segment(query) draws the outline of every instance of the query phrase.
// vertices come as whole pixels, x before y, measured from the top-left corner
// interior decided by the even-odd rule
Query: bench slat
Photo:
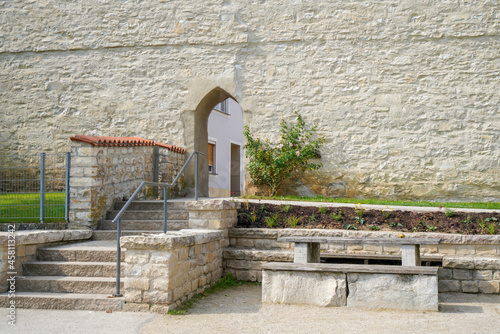
[[[361,273],[384,274],[400,274],[437,275],[439,267],[407,266],[381,265],[368,265],[346,264],[332,264],[310,263],[282,263],[272,262],[270,263],[262,264],[262,269],[266,270],[281,271],[298,271],[321,272],[334,272],[347,274],[348,273]]]
[[[281,237],[276,240],[279,242],[308,243],[328,243],[333,244],[337,243],[358,244],[383,244],[406,245],[436,245],[440,243],[441,238],[374,238],[352,237]]]

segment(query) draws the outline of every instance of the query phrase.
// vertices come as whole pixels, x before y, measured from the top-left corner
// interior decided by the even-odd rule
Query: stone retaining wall
[[[69,228],[94,228],[99,220],[103,218],[106,212],[112,205],[114,201],[130,197],[142,181],[153,181],[153,146],[113,147],[93,146],[87,143],[73,141],[71,150],[70,201],[70,219]],[[162,158],[168,160],[168,171],[164,170],[160,171],[160,179],[168,182],[172,180],[172,173],[177,175],[184,163],[184,154],[171,151],[167,154],[167,149],[159,148]],[[141,196],[152,195],[152,187],[145,187]]]
[[[224,238],[222,231],[206,230],[182,230],[165,234],[122,237],[121,246],[126,249],[124,264],[124,295],[126,303],[126,310],[133,311],[151,311],[165,313],[181,304],[203,290],[222,276],[222,252],[221,243]]]
[[[36,252],[38,248],[57,245],[63,243],[75,241],[86,240],[91,237],[92,232],[88,230],[47,230],[45,231],[34,230],[30,231],[11,232],[0,232],[0,293],[8,290],[7,282],[8,272],[16,272],[17,276],[23,276],[23,263],[36,259]],[[15,270],[12,270],[8,261],[9,251],[13,248],[8,245],[13,245],[15,249]],[[9,243],[9,240],[14,240],[14,243]]]
[[[443,255],[443,268],[439,272],[439,292],[445,292],[500,293],[500,236],[485,236],[457,235],[433,233],[410,233],[406,237],[438,237],[442,239],[438,246],[428,245],[421,246],[422,255]],[[398,237],[399,233],[389,232],[376,232],[333,230],[282,229],[253,229],[231,228],[229,232],[230,247],[224,250],[224,270],[233,274],[239,279],[262,281],[261,264],[271,262],[293,262],[293,246],[288,243],[281,243],[276,241],[277,237],[294,236],[354,237]],[[374,254],[400,255],[400,248],[396,246],[351,244],[347,245],[322,245],[321,253]]]

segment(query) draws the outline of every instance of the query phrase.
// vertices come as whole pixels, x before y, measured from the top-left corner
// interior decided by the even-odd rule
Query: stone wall
[[[213,282],[217,281],[222,275],[222,253],[221,242],[223,238],[223,231],[203,230],[183,230],[176,232],[169,232],[165,234],[121,237],[121,247],[126,248],[124,264],[124,295],[126,303],[125,309],[129,311],[151,311],[165,313],[201,292]]]
[[[3,144],[0,153],[63,152],[69,149],[68,137],[76,133],[145,137],[193,149],[195,110],[205,96],[218,86],[237,100],[244,111],[244,122],[259,136],[275,139],[281,118],[290,118],[295,110],[301,112],[306,122],[318,124],[319,133],[327,138],[321,154],[324,167],[293,184],[291,188],[301,194],[434,199],[500,200],[500,132],[498,83],[500,48],[500,3],[493,1],[393,1],[389,0],[347,1],[253,1],[187,0],[133,2],[88,0],[66,1],[45,0],[41,1],[5,1],[0,4],[0,87],[0,139]]]
[[[47,247],[69,242],[80,241],[90,239],[92,232],[87,230],[55,230],[41,231],[37,230],[29,231],[16,231],[12,229],[13,232],[0,232],[0,292],[7,291],[7,282],[8,272],[16,272],[17,276],[23,276],[23,265],[25,262],[35,260],[37,249],[41,247]],[[14,246],[15,252],[14,271],[7,262],[9,249],[12,249],[9,244]],[[9,240],[14,240],[14,243],[9,243]],[[13,238],[8,236],[13,234]]]
[[[93,228],[115,201],[129,198],[138,187],[142,181],[153,181],[153,146],[116,147],[94,146],[86,143],[73,141],[71,152],[70,187],[70,219],[69,228]],[[172,174],[177,175],[184,162],[184,154],[171,151],[167,154],[162,152],[163,159],[168,159],[169,163],[160,165],[167,168],[160,171],[160,179],[172,182]],[[152,196],[153,192],[152,187],[145,187],[139,197]],[[182,192],[182,182],[178,189],[177,191]]]
[[[421,245],[421,255],[442,256],[443,260],[442,267],[439,271],[439,292],[494,293],[500,293],[500,236],[486,236],[456,235],[433,233],[411,233],[411,237],[441,237],[441,242],[438,246],[430,245]],[[271,262],[293,262],[293,245],[288,243],[280,243],[275,240],[280,237],[291,236],[355,237],[398,237],[399,233],[389,232],[376,232],[333,230],[281,229],[250,229],[234,228],[229,230],[230,247],[224,249],[224,270],[243,280],[262,281],[262,275],[261,268],[263,264]],[[321,254],[357,254],[400,255],[400,248],[396,246],[352,244],[331,244],[321,246]]]

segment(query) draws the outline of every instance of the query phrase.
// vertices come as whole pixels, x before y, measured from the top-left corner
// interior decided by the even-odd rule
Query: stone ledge
[[[294,253],[291,251],[269,250],[251,250],[247,249],[225,248],[224,251],[224,259],[254,261],[284,261],[291,262],[293,261]]]
[[[482,270],[486,269],[495,270],[500,270],[500,257],[491,257],[469,256],[443,256],[443,267],[447,268],[458,269],[477,269]]]
[[[246,228],[234,228],[229,230],[229,237],[236,238],[240,237],[251,238],[275,238],[299,236],[302,237],[312,236],[317,237],[348,237],[365,238],[369,237],[380,238],[397,238],[402,232],[378,231],[356,231],[338,230],[334,229],[330,230],[314,229],[268,229]],[[441,238],[440,244],[460,244],[483,245],[496,245],[500,244],[500,235],[463,235],[455,234],[433,233],[416,232],[414,233],[405,233],[408,237],[415,238]]]
[[[186,229],[184,230],[167,232],[167,234],[144,234],[140,236],[129,236],[121,238],[121,247],[129,249],[138,249],[153,250],[178,248],[220,240],[224,237],[223,231],[199,229]]]
[[[219,210],[239,209],[242,203],[237,202],[220,199],[212,199],[210,200],[190,201],[186,202],[186,207],[189,211],[206,210],[210,211]]]
[[[439,267],[415,266],[373,265],[341,264],[302,263],[284,263],[274,262],[261,265],[263,270],[280,271],[316,272],[350,273],[388,274],[396,274],[431,275],[437,277]]]
[[[31,230],[29,231],[19,231],[14,233],[15,236],[16,246],[22,245],[39,244],[55,242],[66,241],[86,240],[91,238],[92,234],[92,230]],[[6,232],[0,232],[0,246],[7,246],[8,240],[10,233]]]

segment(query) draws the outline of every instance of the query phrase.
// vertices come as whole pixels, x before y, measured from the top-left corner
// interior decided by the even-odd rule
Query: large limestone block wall
[[[44,0],[40,1],[6,1],[0,3],[0,125],[1,153],[68,150],[70,136],[76,133],[142,137],[191,149],[195,147],[195,114],[202,99],[217,86],[241,103],[245,122],[258,135],[275,139],[280,120],[298,110],[308,122],[317,124],[326,141],[321,153],[324,167],[291,185],[291,189],[300,193],[349,196],[479,200],[500,200],[500,132],[498,83],[500,47],[500,3],[493,1],[354,1],[200,1],[186,0],[133,2],[86,0],[66,2]]]

